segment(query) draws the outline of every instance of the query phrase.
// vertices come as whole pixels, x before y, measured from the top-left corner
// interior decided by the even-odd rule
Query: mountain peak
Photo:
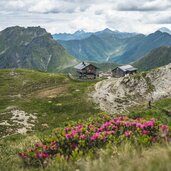
[[[33,27],[26,27],[28,28],[17,26],[11,26],[13,27],[9,27],[3,30],[2,33],[9,35],[10,34],[14,34],[15,31],[15,34],[20,34],[18,33],[28,35],[35,37],[38,36],[42,36],[48,34],[48,33],[45,29],[40,27],[41,26]]]
[[[3,46],[0,50],[0,68],[28,68],[51,72],[62,68],[74,62],[74,58],[67,53],[63,47],[59,43],[54,41],[52,38],[51,34],[47,33],[46,30],[40,27],[30,27],[26,28],[17,26],[15,27],[11,27],[4,30],[0,32],[0,41]],[[8,47],[9,51],[6,51],[6,47]]]
[[[83,30],[79,30],[74,33],[75,34],[84,34],[86,32]]]
[[[107,28],[103,30],[103,32],[112,33],[114,32],[108,28]]]
[[[171,30],[167,29],[169,28],[163,27],[158,30],[159,31],[163,33],[166,33],[171,34]]]

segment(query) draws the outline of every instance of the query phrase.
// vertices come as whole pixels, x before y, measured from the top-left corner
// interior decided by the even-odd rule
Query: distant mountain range
[[[109,29],[105,29],[105,30],[93,33],[81,31],[77,32],[73,34],[54,34],[53,38],[58,40],[66,49],[70,54],[74,56],[79,60],[85,60],[97,62],[112,62],[120,64],[125,64],[130,63],[136,61],[141,58],[148,54],[152,50],[159,47],[164,46],[171,46],[171,37],[170,30],[166,28],[162,28],[151,34],[146,35],[135,33],[128,33],[116,31],[113,31]]]
[[[170,62],[171,64],[171,48],[170,46],[168,47],[161,47],[153,50],[147,55],[138,61],[133,64],[136,67],[140,69],[138,70],[148,70],[158,67],[169,64]]]
[[[117,31],[112,31],[108,29],[105,29],[105,30],[94,33],[93,33],[86,38],[70,40],[58,40],[66,49],[70,54],[74,56],[79,60],[85,60],[97,62],[109,62],[109,59],[114,56],[118,56],[128,49],[131,48],[131,44],[135,44],[133,43],[136,42],[141,38],[139,37],[144,37],[144,35],[135,33],[124,33]],[[84,34],[84,32],[81,33]]]
[[[28,68],[40,70],[45,71],[57,71],[69,66],[73,65],[75,62],[75,58],[68,54],[64,48],[58,42],[53,39],[51,34],[47,33],[45,29],[38,27],[30,27],[26,28],[15,26],[17,27],[11,27],[4,30],[0,32],[0,68]]]
[[[72,34],[70,33],[64,33],[54,34],[53,37],[55,40],[62,40],[66,41],[71,40],[80,40],[85,39],[93,35],[95,35],[99,36],[103,34],[103,33],[110,34],[114,35],[119,38],[124,38],[133,37],[131,36],[138,34],[136,33],[129,33],[125,32],[113,31],[107,28],[101,31],[95,32],[86,32],[83,30],[76,31],[76,32]]]
[[[77,40],[84,39],[92,35],[92,33],[83,31],[84,30],[78,30],[80,31],[76,31],[76,32],[72,34],[68,33],[64,33],[54,34],[53,37],[55,40],[66,40],[64,41],[71,40]]]
[[[93,33],[81,31],[78,31],[73,34],[56,34],[52,36],[51,34],[46,32],[46,30],[40,27],[30,27],[26,28],[15,26],[17,27],[10,27],[0,32],[0,68],[29,68],[44,71],[53,72],[57,72],[61,71],[64,72],[72,70],[73,66],[79,61],[88,61],[96,64],[100,69],[105,71],[119,64],[125,64],[132,63],[142,70],[146,70],[167,64],[171,61],[171,36],[170,31],[166,28],[162,28],[152,34],[146,35],[135,33],[129,33],[114,31],[107,29]],[[57,41],[53,39],[58,39]]]

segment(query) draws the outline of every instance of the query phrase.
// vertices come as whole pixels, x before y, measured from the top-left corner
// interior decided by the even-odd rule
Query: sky
[[[127,32],[138,32],[146,34],[153,32],[158,29],[162,27],[166,27],[171,29],[171,0],[0,0],[0,30],[16,25],[25,27],[32,26],[40,26],[44,28],[49,32],[53,34],[56,33],[61,33],[65,32],[72,33],[78,30],[82,30],[94,32],[108,28],[112,30],[117,30]]]

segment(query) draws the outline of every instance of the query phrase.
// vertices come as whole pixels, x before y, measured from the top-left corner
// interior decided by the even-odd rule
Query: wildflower
[[[168,133],[169,127],[166,125],[162,125],[160,128],[162,132],[161,135],[163,137],[165,137]]]
[[[144,124],[144,128],[153,127],[154,126],[154,122],[150,120],[150,121],[145,122]]]
[[[115,131],[106,131],[105,130],[104,135],[108,135],[115,134]]]
[[[68,133],[71,129],[72,128],[67,127],[63,129],[66,131],[64,132]]]
[[[126,122],[123,124],[127,127],[131,126],[131,122]]]
[[[162,131],[168,130],[169,127],[167,125],[163,125],[160,127]]]
[[[57,150],[58,148],[57,142],[53,141],[55,142],[51,142],[50,145],[50,149],[53,150]]]
[[[80,137],[80,139],[84,140],[85,138],[86,140],[86,136],[82,134]]]
[[[112,126],[112,129],[115,129],[113,130],[117,129],[117,126]]]
[[[146,125],[145,127],[145,125],[140,123],[136,123],[136,127],[141,129],[145,129],[143,128],[148,126]]]
[[[19,157],[24,158],[28,157],[27,156],[24,152],[20,152],[19,154],[18,152]]]
[[[42,152],[38,153],[38,157],[41,159],[44,159],[49,157],[48,153],[46,152]]]
[[[145,130],[144,130],[141,132],[145,135],[149,134],[149,131]]]
[[[100,134],[99,132],[96,132],[90,139],[93,141],[99,138]]]
[[[116,120],[115,124],[116,122],[116,125],[118,125],[122,122],[120,120]]]
[[[71,139],[72,138],[72,134],[66,134],[65,137],[67,139]]]
[[[42,146],[43,150],[46,150],[48,147],[45,145]]]
[[[130,137],[131,133],[131,131],[127,131],[123,134],[127,137]]]
[[[37,148],[42,147],[42,144],[41,143],[37,143],[36,142],[35,147],[39,147]]]

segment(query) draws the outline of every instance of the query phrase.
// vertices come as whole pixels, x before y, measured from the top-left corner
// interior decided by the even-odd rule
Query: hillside
[[[155,94],[159,97],[166,97],[165,94],[169,95],[170,81],[170,65],[160,69],[157,75],[156,70],[152,71],[146,75],[142,74],[138,74],[130,78],[118,79],[117,84],[114,84],[114,79],[105,80],[101,82],[97,83],[98,80],[83,82],[71,80],[63,74],[52,74],[23,69],[16,69],[10,70],[8,69],[0,70],[0,132],[0,160],[0,168],[4,171],[17,171],[24,170],[31,171],[36,170],[38,171],[43,169],[52,171],[61,170],[71,171],[78,169],[85,171],[94,170],[107,170],[112,171],[115,167],[115,170],[120,171],[129,169],[132,170],[137,169],[137,164],[141,166],[140,171],[145,170],[170,170],[170,149],[169,142],[165,145],[161,128],[167,131],[171,125],[170,110],[171,112],[171,98],[166,98],[162,99],[154,103],[152,109],[141,107],[137,109],[133,109],[129,116],[121,117],[102,113],[98,114],[101,110],[91,101],[88,95],[94,90],[94,86],[96,83],[96,91],[99,84],[106,89],[101,88],[99,94],[105,93],[99,99],[104,97],[103,103],[107,104],[111,98],[111,93],[118,95],[118,99],[110,102],[111,106],[108,105],[108,109],[114,109],[114,103],[120,104],[120,112],[125,106],[122,97],[123,91],[131,91],[126,98],[133,99],[137,97],[133,95],[138,95],[138,91],[144,95],[153,90],[149,77],[154,81],[156,92],[160,92],[164,94]],[[162,135],[159,140],[151,142],[151,138],[155,139],[155,135]],[[147,130],[140,131],[139,125],[146,126]],[[73,130],[73,137],[70,139],[69,131]],[[47,160],[47,155],[46,150],[51,154]],[[164,138],[169,138],[169,132],[167,137],[165,131]],[[98,130],[103,130],[100,137]],[[112,82],[110,87],[105,83]],[[144,78],[148,84],[146,88]],[[137,128],[133,127],[136,122]],[[157,156],[162,156],[162,160]],[[117,130],[108,130],[112,128]],[[58,142],[58,148],[55,147]],[[69,156],[63,156],[69,153]],[[114,88],[118,89],[117,93]],[[117,123],[121,123],[120,127]],[[111,128],[110,124],[114,124]],[[120,84],[122,84],[118,90]],[[122,122],[124,125],[124,131]],[[25,151],[27,155],[22,151]]]
[[[125,35],[126,33],[121,34],[119,31],[116,35],[116,33],[111,31],[105,30],[106,31],[98,32],[96,33],[87,38],[79,40],[67,40],[69,41],[59,40],[59,41],[66,49],[70,54],[74,56],[78,59],[81,60],[85,60],[97,62],[107,62],[114,56],[119,56],[126,52],[127,51],[132,48],[132,47],[135,43],[140,41],[144,36],[140,34],[140,35],[131,34]]]
[[[107,49],[108,48],[102,40],[98,37],[94,35],[91,35],[91,36],[85,39],[81,40],[75,40],[63,41],[59,41],[67,50],[70,54],[74,56],[79,60],[89,61],[93,61],[104,62],[105,60],[106,54],[105,49]]]
[[[134,106],[145,104],[147,105],[150,100],[152,103],[160,99],[171,96],[171,64],[165,66],[151,71],[146,73],[144,72],[133,75],[129,75],[118,79],[117,78],[113,78],[106,80],[100,82],[96,84],[94,93],[92,93],[91,97],[93,98],[95,103],[99,105],[101,110],[105,111],[112,114],[117,113],[128,112],[128,109]]]
[[[166,65],[170,63],[171,63],[171,47],[169,46],[167,47],[161,47],[153,50],[147,55],[133,64],[136,67],[140,70],[148,70],[158,67]]]
[[[156,48],[158,48],[162,46],[171,46],[171,35],[167,33],[159,31],[155,31],[157,32],[151,34],[147,36],[142,39],[126,52],[120,56],[116,57],[115,57],[112,59],[114,62],[121,63],[125,64],[128,63],[135,61],[141,58],[149,53],[150,53],[150,51]]]
[[[50,34],[46,32],[46,30],[39,27],[30,27],[26,28],[15,26],[17,27],[11,27],[4,30],[0,32],[0,68],[28,68],[45,71],[57,71],[61,69],[72,65],[75,63],[75,59],[67,53],[63,47],[57,42],[54,40]]]
[[[93,81],[89,82],[81,82],[73,81],[64,75],[60,74],[50,74],[31,70],[19,69],[14,70],[0,70],[0,116],[0,139],[4,136],[10,135],[18,133],[23,133],[35,131],[43,132],[44,131],[51,130],[58,126],[62,126],[66,121],[77,120],[91,115],[96,113],[99,109],[94,109],[93,104],[86,102],[86,95],[87,87],[91,86],[95,84]]]

